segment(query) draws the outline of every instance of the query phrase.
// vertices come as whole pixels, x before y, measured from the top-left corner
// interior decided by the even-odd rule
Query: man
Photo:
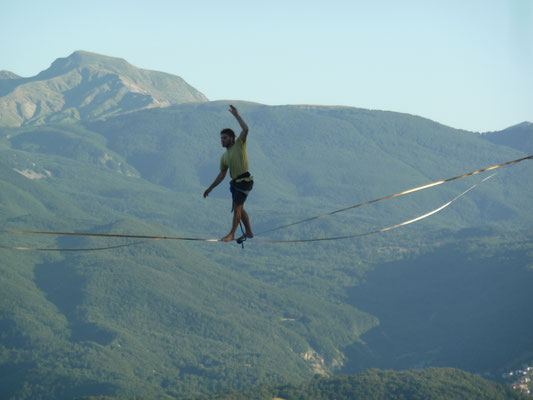
[[[253,238],[249,217],[243,207],[245,201],[253,186],[253,178],[248,171],[248,163],[246,149],[246,143],[248,132],[248,127],[239,114],[237,109],[231,104],[229,112],[237,119],[242,131],[237,139],[233,130],[227,128],[222,130],[220,134],[222,147],[226,148],[226,152],[222,156],[220,162],[220,173],[212,184],[204,193],[204,199],[208,196],[211,191],[223,181],[229,168],[231,177],[230,188],[232,195],[234,216],[233,217],[233,224],[230,233],[220,240],[227,242],[234,240],[236,231],[241,219],[245,228],[245,235],[240,237],[239,241],[245,238]]]

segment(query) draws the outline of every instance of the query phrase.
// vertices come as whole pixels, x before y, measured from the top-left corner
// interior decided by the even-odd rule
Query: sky
[[[0,0],[0,68],[28,78],[49,67],[54,60],[82,50],[125,59],[134,66],[178,75],[212,100],[226,99],[251,101],[269,105],[302,104],[336,105],[393,111],[418,115],[452,127],[476,132],[497,131],[525,121],[533,121],[533,0],[327,0],[242,1],[186,0],[116,1]]]

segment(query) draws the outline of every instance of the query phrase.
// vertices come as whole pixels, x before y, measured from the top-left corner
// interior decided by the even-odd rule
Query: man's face
[[[221,139],[221,143],[224,148],[226,148],[230,147],[233,143],[234,139],[231,135],[226,134],[222,134],[220,135]]]

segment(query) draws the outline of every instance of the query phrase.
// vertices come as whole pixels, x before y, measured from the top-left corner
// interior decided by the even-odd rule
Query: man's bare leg
[[[221,241],[228,242],[233,241],[235,236],[235,233],[237,229],[240,220],[241,220],[243,208],[243,204],[238,205],[234,204],[233,225],[231,230],[229,234],[222,238]]]
[[[253,238],[254,236],[252,232],[250,221],[249,217],[247,213],[243,207],[242,212],[242,214],[241,219],[244,225],[245,229],[245,233],[247,238]]]

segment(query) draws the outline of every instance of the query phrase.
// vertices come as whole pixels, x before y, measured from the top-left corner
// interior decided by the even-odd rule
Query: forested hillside
[[[266,239],[323,238],[367,232],[409,220],[441,206],[489,174],[478,175],[267,234],[260,232],[288,223],[532,154],[528,133],[509,134],[497,142],[490,136],[456,130],[413,115],[340,107],[300,106],[273,106],[233,101],[250,127],[248,155],[255,186],[246,205],[257,236],[244,245],[160,240],[104,251],[70,252],[34,252],[0,248],[0,391],[8,399],[59,398],[105,395],[126,398],[182,398],[267,385],[298,385],[314,376],[379,368],[459,367],[495,378],[503,370],[532,360],[531,328],[532,236],[533,217],[531,160],[496,170],[496,175],[441,212],[406,227],[357,239],[294,244],[271,244]],[[0,227],[7,229],[209,238],[225,236],[231,220],[229,192],[224,182],[205,200],[201,194],[217,175],[220,156],[220,128],[238,128],[228,111],[229,102],[202,102],[136,111],[106,119],[66,123],[30,123],[20,127],[0,128]],[[1,246],[84,249],[133,244],[131,239],[55,236],[0,233]],[[371,373],[355,379],[391,379],[403,383],[426,376]],[[312,393],[330,381],[315,380],[308,384]],[[461,380],[461,373],[455,372],[440,378]]]
[[[423,371],[389,371],[371,370],[358,376],[341,376],[329,378],[318,377],[310,381],[299,385],[267,386],[248,391],[224,393],[208,398],[214,400],[230,399],[235,400],[272,400],[273,398],[287,400],[364,400],[453,400],[484,399],[488,400],[523,399],[529,398],[516,392],[509,387],[486,380],[480,377],[457,370],[446,368],[439,369],[434,368]]]

